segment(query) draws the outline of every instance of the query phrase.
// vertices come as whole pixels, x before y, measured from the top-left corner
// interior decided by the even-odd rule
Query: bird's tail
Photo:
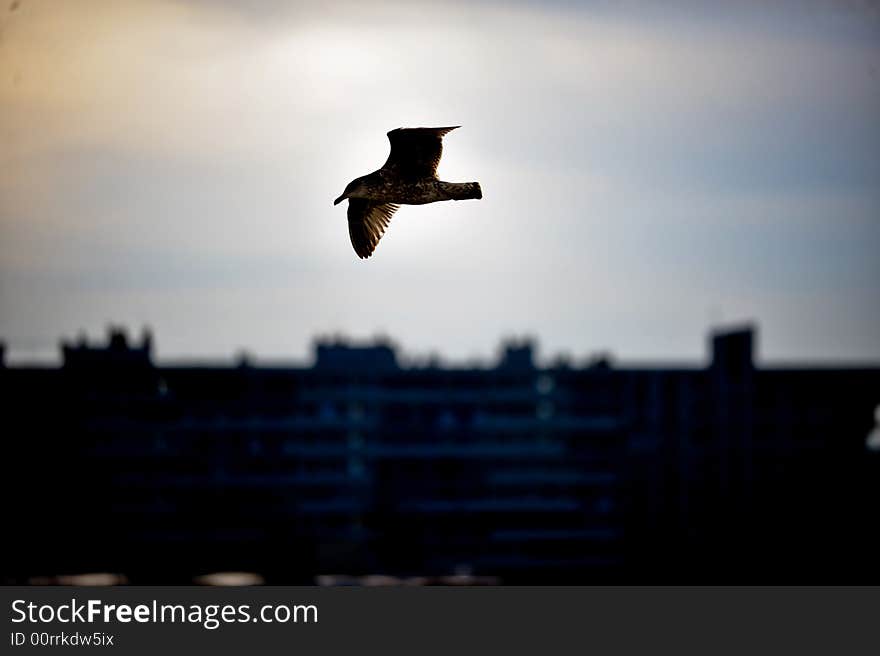
[[[480,184],[476,182],[460,183],[440,182],[441,191],[453,200],[482,199],[482,192]]]

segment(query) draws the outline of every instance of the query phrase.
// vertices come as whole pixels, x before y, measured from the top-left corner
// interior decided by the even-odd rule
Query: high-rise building
[[[756,367],[753,360],[754,329],[747,327],[712,336],[709,367],[616,367],[605,357],[585,365],[536,366],[530,341],[508,343],[493,367],[401,366],[391,343],[318,342],[312,367],[158,366],[152,362],[150,334],[135,346],[115,327],[106,345],[65,344],[61,368],[11,367],[0,369],[8,491],[5,515],[11,549],[3,565],[7,580],[78,571],[122,571],[134,582],[183,582],[204,571],[239,569],[261,572],[269,582],[310,582],[328,573],[436,576],[465,571],[514,583],[653,582],[863,582],[878,578],[872,565],[879,542],[870,516],[877,503],[878,453],[865,447],[880,397],[880,367]]]

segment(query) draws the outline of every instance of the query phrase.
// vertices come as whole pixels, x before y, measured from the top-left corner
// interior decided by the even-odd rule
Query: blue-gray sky
[[[709,326],[750,320],[759,324],[762,360],[880,359],[880,13],[871,2],[605,3],[318,3],[157,0],[22,0],[19,9],[0,13],[0,334],[13,361],[55,354],[59,336],[103,335],[106,323],[153,327],[160,357],[231,357],[243,347],[260,359],[303,358],[314,334],[391,335],[411,354],[442,353],[452,358],[491,357],[501,336],[536,334],[545,355],[565,351],[577,357],[602,349],[626,359],[701,359]],[[331,205],[350,179],[378,168],[387,156],[386,132],[397,126],[462,124],[448,136],[439,172],[445,180],[482,182],[484,200],[402,208],[371,260],[358,261],[348,240],[344,206]]]

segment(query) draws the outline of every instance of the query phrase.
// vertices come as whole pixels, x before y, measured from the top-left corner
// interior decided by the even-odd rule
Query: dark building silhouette
[[[391,343],[356,345],[341,341],[318,341],[313,367],[225,366],[154,366],[149,333],[134,345],[115,327],[106,345],[64,344],[61,368],[0,367],[4,412],[5,525],[9,527],[3,569],[6,581],[24,581],[33,576],[91,571],[120,571],[135,583],[187,583],[194,575],[217,570],[259,571],[271,583],[311,583],[321,573],[442,576],[462,570],[512,583],[877,583],[878,453],[865,447],[880,398],[880,367],[754,367],[752,328],[712,335],[709,367],[651,368],[617,367],[605,356],[584,367],[563,361],[536,368],[530,341],[506,343],[497,366],[478,368],[400,366]]]

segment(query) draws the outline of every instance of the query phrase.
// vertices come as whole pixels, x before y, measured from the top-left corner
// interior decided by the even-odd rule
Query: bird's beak
[[[343,200],[345,199],[345,195],[343,193],[343,195],[334,200],[334,206],[338,204]]]

